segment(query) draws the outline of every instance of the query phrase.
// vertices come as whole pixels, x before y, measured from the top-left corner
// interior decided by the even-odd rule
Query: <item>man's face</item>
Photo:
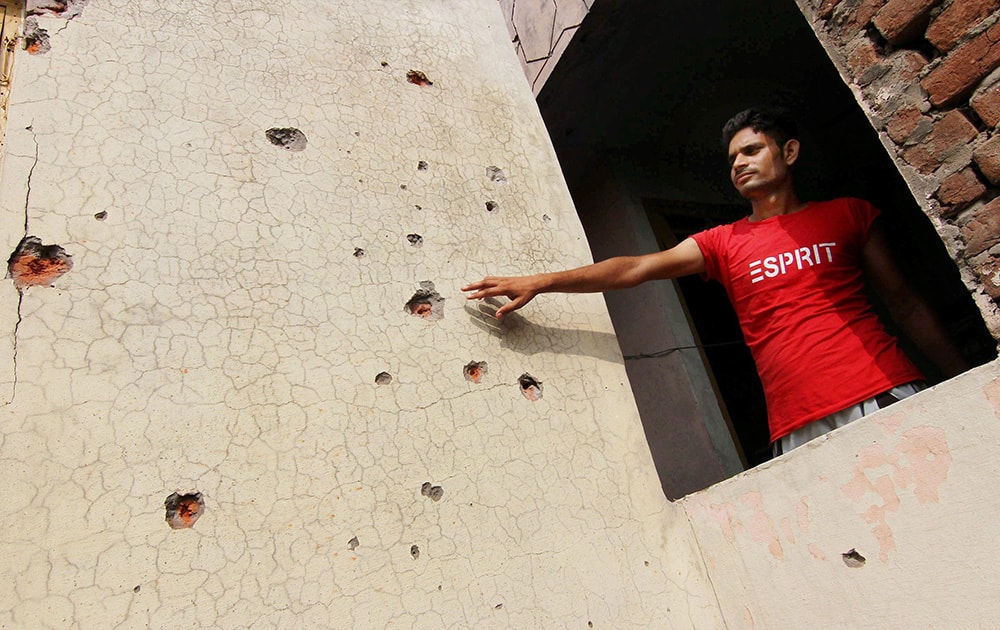
[[[791,172],[790,167],[797,157],[797,141],[789,141],[784,148],[778,146],[775,140],[763,133],[748,127],[737,132],[730,141],[728,152],[731,181],[743,198],[751,199],[782,187],[790,181]],[[796,145],[789,151],[791,144]]]

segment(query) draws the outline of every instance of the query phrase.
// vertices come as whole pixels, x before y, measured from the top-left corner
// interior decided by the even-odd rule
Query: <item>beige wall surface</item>
[[[6,508],[0,517],[0,627],[589,627],[717,627],[723,622],[686,518],[661,493],[601,296],[545,297],[502,326],[464,301],[458,287],[485,274],[534,271],[588,262],[588,247],[495,1],[301,0],[278,3],[90,0],[71,19],[40,15],[52,48],[43,54],[18,53],[0,190],[0,235],[11,252],[26,234],[66,249],[74,268],[48,286],[0,287],[0,323],[7,331],[0,361],[0,464]],[[191,528],[171,529],[163,503],[173,493],[202,493],[204,512]],[[301,129],[308,143],[296,152],[269,143],[265,129]],[[403,306],[431,281],[433,316],[415,317]],[[517,383],[524,372],[542,382],[542,397],[531,402]],[[462,368],[473,360],[489,364],[479,384],[465,379]],[[407,82],[409,70],[423,71],[432,86]]]
[[[683,500],[730,628],[993,628],[1000,617],[1000,584],[995,578],[1000,500],[996,487],[1000,474],[1000,365],[994,362],[926,391],[791,452],[782,457]]]

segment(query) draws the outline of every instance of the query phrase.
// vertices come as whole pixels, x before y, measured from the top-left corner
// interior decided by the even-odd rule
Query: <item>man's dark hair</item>
[[[749,108],[738,113],[734,116],[724,125],[722,133],[723,148],[727,150],[732,139],[741,129],[750,128],[756,132],[763,133],[775,141],[779,147],[783,147],[789,141],[798,137],[796,122],[786,110],[774,108]]]

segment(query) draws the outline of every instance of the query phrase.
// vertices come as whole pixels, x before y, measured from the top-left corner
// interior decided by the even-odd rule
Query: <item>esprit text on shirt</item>
[[[799,248],[750,262],[748,266],[752,284],[762,281],[766,278],[773,278],[793,270],[801,270],[806,267],[811,267],[825,263],[833,263],[832,249],[836,246],[836,242],[825,242]]]

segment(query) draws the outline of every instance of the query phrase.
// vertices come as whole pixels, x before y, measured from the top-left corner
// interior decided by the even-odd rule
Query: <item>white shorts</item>
[[[774,442],[772,448],[775,457],[791,450],[813,439],[854,421],[916,393],[927,386],[921,381],[913,381],[893,388],[885,392],[839,411],[811,422]]]

